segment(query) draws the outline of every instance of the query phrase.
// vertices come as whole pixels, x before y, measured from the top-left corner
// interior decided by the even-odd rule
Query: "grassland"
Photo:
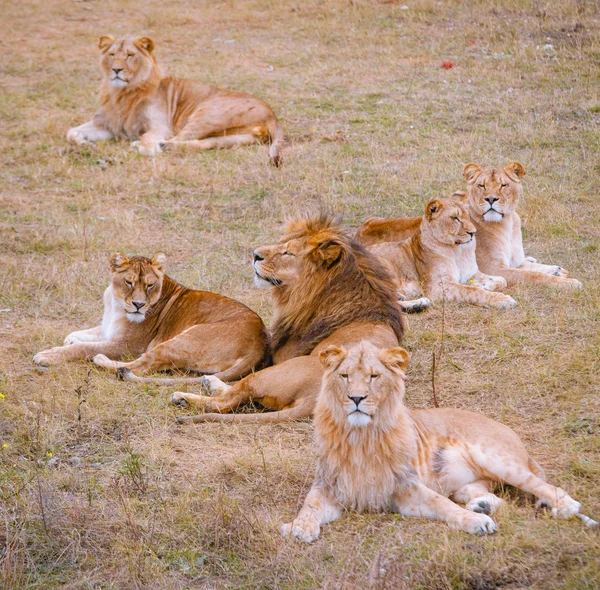
[[[350,227],[371,215],[418,214],[426,199],[462,188],[462,164],[521,161],[527,169],[522,214],[528,255],[566,267],[585,284],[580,294],[524,285],[509,291],[520,306],[505,313],[447,304],[443,356],[436,375],[441,405],[479,410],[512,426],[553,480],[581,501],[590,515],[600,517],[600,294],[599,232],[600,14],[597,2],[436,1],[377,2],[373,0],[327,1],[225,0],[221,2],[25,0],[1,3],[0,129],[0,463],[0,571],[4,588],[355,588],[488,590],[493,588],[588,589],[598,588],[600,539],[576,521],[560,522],[534,509],[532,499],[511,489],[501,491],[509,505],[496,516],[501,531],[491,538],[471,538],[437,523],[388,515],[345,515],[309,547],[280,539],[278,525],[293,518],[312,480],[311,423],[263,427],[210,424],[183,428],[173,424],[180,411],[167,403],[172,388],[124,384],[83,362],[39,371],[30,360],[35,352],[59,344],[67,333],[99,323],[109,253],[167,254],[169,274],[186,285],[220,292],[244,301],[270,321],[269,296],[252,288],[249,258],[253,246],[276,240],[285,216],[323,203],[342,214]],[[169,73],[254,93],[268,101],[281,118],[289,138],[282,170],[270,168],[264,147],[141,158],[123,141],[82,148],[65,143],[65,130],[88,119],[94,111],[100,77],[96,41],[101,34],[147,33],[155,40],[160,61]],[[408,403],[415,408],[431,406],[431,356],[441,337],[441,307],[411,319],[406,344],[413,358],[408,378]]]

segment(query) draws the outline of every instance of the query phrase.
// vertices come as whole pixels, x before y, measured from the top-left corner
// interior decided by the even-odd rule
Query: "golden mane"
[[[281,240],[304,239],[308,249],[303,260],[301,275],[294,286],[273,290],[276,316],[272,330],[272,351],[276,351],[292,338],[300,338],[300,354],[309,354],[316,345],[343,326],[357,322],[382,322],[390,325],[401,342],[404,329],[404,322],[400,308],[397,303],[393,279],[377,258],[351,239],[330,215],[322,214],[318,217],[298,218],[288,222],[288,234]]]

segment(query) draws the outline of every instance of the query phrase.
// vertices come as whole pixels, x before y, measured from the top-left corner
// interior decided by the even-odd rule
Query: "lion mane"
[[[322,341],[338,329],[346,325],[357,322],[384,322],[390,325],[400,342],[404,329],[404,319],[397,303],[394,282],[389,272],[376,257],[350,238],[330,214],[322,214],[317,217],[302,217],[289,222],[286,235],[282,240],[304,238],[309,248],[308,254],[304,257],[300,278],[296,284],[288,289],[275,289],[273,294],[276,316],[271,332],[271,346],[274,354],[293,337],[301,339],[297,350],[301,354],[308,354]]]

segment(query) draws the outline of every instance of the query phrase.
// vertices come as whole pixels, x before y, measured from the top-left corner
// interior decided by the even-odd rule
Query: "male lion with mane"
[[[104,315],[100,326],[71,333],[65,338],[65,346],[57,347],[35,354],[34,361],[39,364],[48,365],[71,360],[92,358],[97,365],[113,370],[118,369],[143,373],[162,370],[179,369],[217,375],[225,379],[238,379],[268,362],[268,334],[260,317],[243,304],[222,295],[185,288],[164,274],[165,255],[157,254],[151,260],[140,256],[129,258],[118,252],[110,258],[111,281],[104,294]],[[117,362],[128,355],[140,357],[131,362]]]
[[[253,266],[256,285],[271,289],[275,311],[271,335],[271,347],[274,366],[250,375],[231,386],[214,377],[203,377],[202,381],[213,397],[177,392],[172,395],[173,403],[184,405],[189,404],[202,408],[206,413],[179,419],[180,422],[235,421],[273,422],[311,417],[321,381],[322,369],[318,359],[320,351],[332,344],[349,346],[366,339],[381,347],[397,346],[402,337],[404,324],[391,276],[374,256],[355,243],[329,217],[303,218],[289,222],[286,233],[278,244],[259,247],[254,252]],[[258,414],[227,414],[250,399],[275,412]]]
[[[265,102],[250,94],[221,89],[198,82],[163,75],[154,55],[154,43],[150,38],[127,36],[117,40],[110,36],[102,36],[99,40],[99,47],[102,53],[101,66],[104,75],[100,92],[100,108],[91,121],[67,131],[67,139],[79,145],[113,138],[132,139],[140,154],[154,156],[168,146],[190,147],[201,150],[247,145],[271,141],[269,153],[272,165],[279,166],[281,160],[280,151],[284,141],[283,131],[273,111]]]
[[[565,518],[577,516],[588,526],[598,526],[597,522],[580,513],[580,504],[559,488],[546,483],[542,469],[528,454],[516,433],[506,426],[473,412],[452,409],[408,410],[404,404],[404,375],[409,362],[409,354],[399,347],[382,350],[366,341],[347,349],[330,345],[319,354],[325,370],[314,413],[317,465],[314,483],[297,518],[281,527],[282,534],[307,542],[317,539],[322,525],[340,518],[344,509],[379,511],[392,510],[406,516],[417,516],[446,521],[451,528],[474,534],[494,533],[498,527],[489,516],[503,501],[491,492],[495,484],[505,482],[536,496],[541,504],[550,506],[555,515]],[[465,509],[454,503],[464,503]]]

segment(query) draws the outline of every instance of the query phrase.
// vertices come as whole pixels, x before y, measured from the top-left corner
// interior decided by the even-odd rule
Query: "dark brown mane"
[[[277,314],[272,330],[272,350],[276,351],[292,339],[299,342],[299,354],[309,354],[319,343],[341,327],[356,322],[381,322],[390,325],[401,342],[403,333],[404,323],[391,277],[375,256],[356,243],[328,216],[322,215],[316,218],[294,220],[289,226],[289,234],[283,239],[305,238],[310,249],[306,257],[302,274],[295,286],[287,289],[274,289],[274,295]]]

